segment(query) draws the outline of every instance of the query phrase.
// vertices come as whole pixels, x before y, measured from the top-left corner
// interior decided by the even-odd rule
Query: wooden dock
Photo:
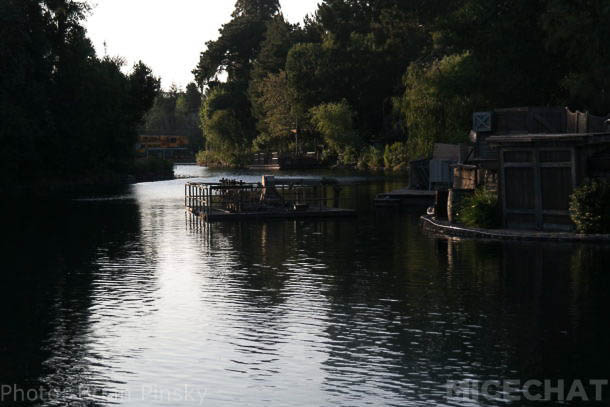
[[[263,176],[261,183],[250,183],[234,180],[222,180],[216,183],[204,183],[190,182],[185,185],[185,209],[191,215],[208,222],[236,220],[263,219],[296,219],[319,218],[343,218],[356,216],[356,211],[349,209],[339,208],[339,195],[342,188],[336,180],[327,178],[315,179],[277,178],[271,176]]]
[[[422,190],[417,190],[406,188],[404,188],[385,193],[378,194],[374,201],[376,207],[394,207],[398,206],[413,207],[428,207],[433,205],[435,200],[436,191]]]

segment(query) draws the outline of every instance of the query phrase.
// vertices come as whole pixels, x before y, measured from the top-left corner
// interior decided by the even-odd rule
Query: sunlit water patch
[[[81,405],[348,406],[496,405],[509,403],[497,399],[455,397],[448,394],[447,384],[457,380],[609,378],[608,315],[609,276],[602,260],[609,255],[608,247],[460,241],[424,235],[415,216],[404,212],[374,210],[371,205],[374,194],[405,185],[401,179],[381,180],[376,176],[345,175],[345,204],[358,209],[359,217],[354,220],[247,222],[204,226],[190,224],[183,208],[184,179],[135,185],[117,195],[73,201],[43,217],[19,216],[8,228],[14,239],[2,287],[9,287],[1,305],[10,312],[0,338],[0,381],[30,388],[41,386],[54,392],[39,404],[47,406]],[[209,170],[194,166],[192,175],[207,181],[228,177],[258,181],[261,174]]]

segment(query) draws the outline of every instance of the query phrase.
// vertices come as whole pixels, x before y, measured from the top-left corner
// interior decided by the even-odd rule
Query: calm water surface
[[[138,184],[119,192],[77,198],[65,203],[38,203],[10,213],[5,221],[4,268],[1,277],[0,384],[23,390],[43,388],[52,391],[33,403],[11,403],[9,394],[0,405],[89,406],[123,405],[128,406],[365,406],[508,405],[501,392],[490,398],[448,398],[447,383],[454,380],[610,379],[610,294],[610,248],[587,245],[459,241],[422,233],[416,215],[401,211],[374,210],[371,204],[374,194],[404,185],[402,180],[340,175],[346,185],[343,206],[358,209],[358,220],[294,221],[227,223],[204,227],[188,222],[183,207],[183,180]],[[259,180],[256,173],[231,174],[192,167],[178,167],[178,174],[214,181],[229,174],[242,179]]]

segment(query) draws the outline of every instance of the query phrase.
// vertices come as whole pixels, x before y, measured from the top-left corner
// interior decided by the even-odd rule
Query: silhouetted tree
[[[1,44],[0,107],[2,162],[0,169],[3,185],[40,182],[42,178],[80,178],[108,173],[127,172],[131,166],[137,127],[145,111],[150,108],[159,83],[144,64],[138,63],[128,76],[121,72],[122,61],[118,58],[98,58],[81,24],[88,9],[84,2],[65,0],[5,0],[0,3],[0,35],[3,39]]]

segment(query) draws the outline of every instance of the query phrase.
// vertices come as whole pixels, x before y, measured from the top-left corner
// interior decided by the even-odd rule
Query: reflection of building
[[[136,152],[141,156],[155,156],[167,159],[192,159],[192,153],[188,147],[189,143],[188,137],[174,134],[167,132],[141,132],[138,136],[138,141],[136,145]]]

